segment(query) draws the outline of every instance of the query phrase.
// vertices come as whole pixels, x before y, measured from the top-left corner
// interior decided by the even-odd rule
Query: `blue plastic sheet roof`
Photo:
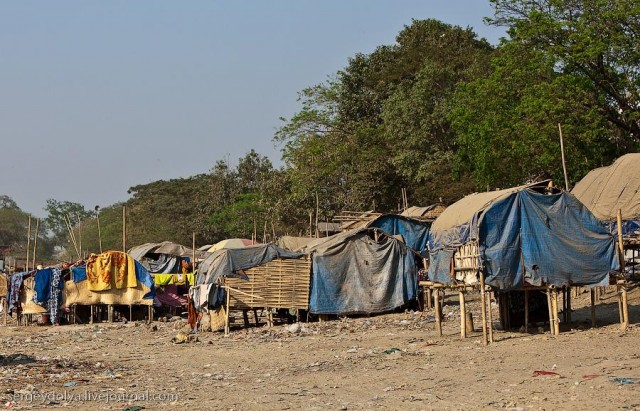
[[[450,262],[457,247],[473,240],[478,242],[486,283],[504,291],[522,287],[525,280],[532,285],[595,285],[607,280],[610,272],[619,269],[615,238],[591,212],[571,194],[564,192],[557,194],[543,194],[527,186],[498,192],[484,193],[477,205],[462,211],[462,207],[450,207],[440,217],[447,221],[455,221],[459,224],[445,224],[434,222],[429,242],[430,256],[429,279],[439,282],[450,282]],[[473,204],[473,195],[462,200],[468,205]],[[453,217],[445,215],[451,210],[459,214]]]

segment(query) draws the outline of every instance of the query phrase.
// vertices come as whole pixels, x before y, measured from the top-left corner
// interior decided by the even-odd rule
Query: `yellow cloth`
[[[109,290],[114,286],[119,289],[126,288],[135,288],[137,284],[135,269],[135,261],[127,253],[116,251],[108,251],[98,255],[92,254],[88,260],[86,266],[87,278],[90,291],[100,291]]]
[[[192,285],[194,284],[194,273],[188,273],[186,274],[153,274],[154,279],[154,283],[156,286],[173,285],[183,285],[187,284]]]

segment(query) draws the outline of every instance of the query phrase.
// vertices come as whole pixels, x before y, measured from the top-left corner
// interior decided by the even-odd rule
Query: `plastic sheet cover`
[[[313,270],[310,300],[310,311],[317,314],[342,314],[383,312],[399,307],[416,298],[417,290],[417,272],[415,256],[407,246],[396,239],[382,235],[378,243],[369,235],[373,230],[364,229],[356,232],[338,236],[314,249],[312,254]]]
[[[427,246],[430,224],[413,219],[397,215],[383,215],[370,222],[367,227],[376,227],[390,235],[401,235],[406,245],[424,257],[428,256]]]
[[[619,265],[614,236],[610,234],[605,226],[581,203],[567,192],[547,196],[527,188],[498,199],[479,212],[463,227],[450,227],[449,234],[439,233],[440,242],[432,242],[431,264],[429,270],[429,279],[440,282],[449,282],[450,259],[456,246],[472,239],[478,239],[486,283],[503,291],[522,287],[525,279],[532,285],[546,284],[560,286],[571,284],[578,285],[597,285],[607,280],[609,273],[619,269]]]

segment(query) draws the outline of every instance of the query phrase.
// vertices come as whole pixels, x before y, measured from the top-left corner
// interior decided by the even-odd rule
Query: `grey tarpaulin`
[[[610,272],[619,269],[615,239],[585,206],[569,193],[545,194],[531,186],[467,196],[461,201],[461,205],[452,205],[433,224],[429,243],[431,262],[429,269],[429,278],[438,282],[450,282],[450,260],[458,246],[473,240],[478,242],[486,283],[502,290],[508,290],[522,287],[525,279],[531,284],[538,285],[542,283],[560,286],[571,284],[582,285],[596,285],[607,279]]]
[[[196,281],[197,284],[207,283],[208,284],[214,284],[220,279],[226,277],[233,277],[247,279],[247,276],[237,271],[259,266],[277,258],[283,259],[300,258],[305,254],[285,250],[272,244],[264,244],[234,249],[221,249],[210,254],[200,265],[198,277]]]
[[[366,228],[332,236],[306,250],[312,254],[312,282],[310,300],[310,311],[319,314],[373,313],[391,310],[415,299],[417,292],[417,270],[415,257],[412,251],[402,242],[382,234],[377,242],[373,238],[373,229]]]
[[[640,153],[631,153],[618,158],[612,165],[595,169],[589,172],[572,190],[572,194],[586,206],[597,218],[607,221],[615,221],[618,210],[622,210],[622,220],[640,220]]]

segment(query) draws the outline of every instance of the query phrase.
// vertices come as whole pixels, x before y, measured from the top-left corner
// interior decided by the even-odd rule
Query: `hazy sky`
[[[280,117],[289,117],[298,110],[297,91],[320,82],[346,65],[348,58],[358,52],[370,53],[380,44],[392,44],[397,33],[413,19],[436,18],[455,25],[472,27],[494,45],[505,31],[484,25],[482,18],[493,13],[487,0],[447,0],[195,1],[60,1],[0,0],[0,194],[10,195],[25,210],[44,217],[43,207],[47,198],[79,202],[92,209],[96,204],[103,207],[128,198],[127,189],[134,185],[208,172],[218,159],[228,158],[234,163],[252,147],[280,166],[280,150],[271,142]]]

